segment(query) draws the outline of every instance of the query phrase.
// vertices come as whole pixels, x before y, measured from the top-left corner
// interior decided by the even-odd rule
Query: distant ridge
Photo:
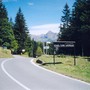
[[[49,41],[50,42],[57,41],[57,36],[58,34],[51,31],[47,32],[46,34],[36,35],[31,35],[31,39],[34,39],[35,41],[48,42]]]

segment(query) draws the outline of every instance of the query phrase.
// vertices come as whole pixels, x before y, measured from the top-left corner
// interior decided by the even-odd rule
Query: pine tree
[[[72,9],[72,13],[69,27],[67,29],[64,22],[63,27],[61,27],[61,32],[60,39],[63,40],[63,39],[66,40],[71,40],[76,41],[76,46],[75,44],[76,50],[76,54],[79,55],[85,55],[89,56],[90,54],[90,19],[89,21],[90,17],[90,0],[76,0],[74,4]],[[63,19],[62,20],[63,22]]]
[[[0,19],[3,18],[4,19],[8,19],[7,15],[8,17],[7,12],[7,11],[3,3],[2,4],[2,0],[0,0]]]
[[[27,53],[28,51],[28,56],[32,56],[31,55],[32,51],[31,53],[32,49],[31,47],[32,45],[31,38],[29,34],[26,39],[25,45],[25,49]]]
[[[12,28],[13,30],[14,28],[14,23],[12,19],[11,17],[9,21]]]
[[[58,35],[58,40],[67,40],[68,38],[67,39],[69,32],[68,34],[68,29],[70,25],[70,10],[68,5],[67,2],[63,10],[63,17],[62,15],[61,20],[63,24],[61,25],[60,26],[60,31]]]
[[[82,22],[81,28],[82,36],[81,40],[82,42],[83,53],[84,55],[88,55],[89,57],[90,53],[90,0],[84,0],[83,3],[83,10],[82,14],[80,18]]]
[[[26,40],[28,35],[28,28],[27,28],[25,20],[22,12],[20,8],[19,9],[16,16],[15,20],[14,31],[15,38],[17,41],[19,46],[18,51],[18,53],[21,53],[22,49],[25,49]]]
[[[33,50],[32,54],[33,52],[33,57],[36,57],[36,52],[38,45],[36,41],[35,42],[33,38],[32,43],[32,52]]]
[[[76,41],[76,45],[77,51],[76,49],[77,55],[81,55],[82,53],[83,48],[82,37],[82,29],[81,28],[83,23],[82,22],[81,18],[82,14],[84,11],[84,6],[85,0],[76,0],[73,6],[72,12],[71,25],[70,29],[73,31],[71,38],[73,39],[70,39]]]
[[[63,12],[64,16],[62,16],[61,21],[62,21],[65,28],[67,28],[69,26],[70,22],[70,10],[68,5],[67,2],[63,10]]]
[[[4,46],[10,49],[14,47],[10,44],[15,40],[12,28],[8,20],[7,11],[5,7],[2,2],[1,0],[0,3],[0,46]]]

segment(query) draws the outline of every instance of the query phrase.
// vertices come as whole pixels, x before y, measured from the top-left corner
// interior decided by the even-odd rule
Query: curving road
[[[39,67],[30,61],[32,61],[32,58],[27,58],[19,56],[15,55],[17,56],[13,56],[16,58],[8,59],[0,59],[0,90],[90,90],[90,84],[74,79],[67,77],[63,75],[52,72],[48,70],[43,69]]]

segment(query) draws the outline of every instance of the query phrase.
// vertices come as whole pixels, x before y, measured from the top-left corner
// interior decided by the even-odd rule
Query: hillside
[[[55,33],[51,31],[47,32],[46,34],[36,35],[31,35],[31,38],[35,40],[36,41],[46,42],[50,42],[57,41],[57,33]]]
[[[0,58],[7,58],[12,57],[11,52],[10,50],[4,49],[0,47]]]

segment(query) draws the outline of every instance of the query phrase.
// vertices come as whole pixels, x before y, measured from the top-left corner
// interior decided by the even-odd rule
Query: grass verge
[[[90,58],[88,57],[81,57],[79,56],[76,58],[77,64],[75,67],[73,64],[73,56],[56,56],[56,63],[54,66],[53,61],[53,56],[51,55],[41,55],[43,56],[36,58],[42,60],[43,61],[47,64],[41,66],[43,66],[44,67],[51,70],[56,72],[61,73],[68,76],[82,80],[90,83]]]
[[[25,54],[21,54],[21,56],[28,57],[29,57],[27,52],[23,53]]]
[[[0,47],[0,58],[10,58],[14,56],[11,55],[11,51],[7,49],[4,49]]]

